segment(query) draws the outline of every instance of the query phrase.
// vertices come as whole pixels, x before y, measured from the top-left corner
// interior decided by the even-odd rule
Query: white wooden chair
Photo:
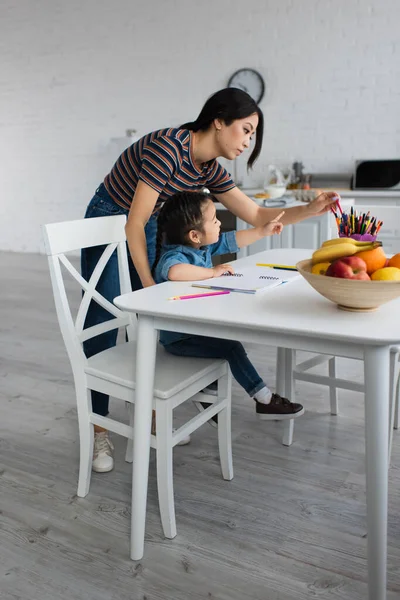
[[[124,313],[98,293],[95,289],[104,268],[112,254],[117,250],[120,279],[121,293],[128,293],[131,289],[127,258],[125,228],[126,218],[120,215],[43,225],[44,242],[48,258],[58,320],[70,361],[74,377],[78,415],[80,443],[80,464],[77,496],[83,497],[88,494],[90,482],[94,432],[93,425],[98,425],[126,437],[131,442],[133,435],[133,409],[129,425],[92,412],[90,390],[96,390],[133,404],[135,400],[135,371],[136,343],[134,339],[135,319]],[[162,526],[166,537],[173,538],[176,534],[175,514],[173,488],[173,448],[183,438],[197,429],[218,412],[219,418],[218,439],[222,477],[230,481],[233,476],[231,448],[231,376],[227,362],[222,360],[176,357],[167,353],[160,346],[157,357],[153,407],[156,411],[156,436],[151,437],[151,446],[156,449],[158,494]],[[66,256],[67,252],[100,245],[107,246],[89,281],[85,281]],[[105,332],[120,328],[127,328],[128,340],[87,359],[81,346],[84,341]],[[195,399],[198,393],[200,400],[214,402],[207,410],[195,416],[173,433],[173,409],[186,401]],[[85,317],[92,298],[112,314],[114,318],[98,325],[84,329]],[[75,320],[71,310],[64,279],[67,271],[84,291]],[[199,391],[218,380],[218,396],[209,396]],[[126,460],[132,463],[132,444],[128,443]]]
[[[296,352],[292,349],[291,356],[287,357],[288,385],[292,395],[294,396],[293,380],[299,380],[326,386],[329,388],[331,415],[338,415],[338,389],[344,389],[353,391],[364,392],[364,385],[337,377],[336,360],[335,356],[316,355],[296,365]],[[370,211],[371,214],[384,222],[382,229],[378,236],[387,255],[395,254],[400,252],[400,206],[362,206],[355,205],[358,214]],[[392,347],[390,362],[390,406],[389,457],[390,457],[393,435],[393,429],[399,429],[400,377],[399,359],[400,355],[400,347]],[[328,375],[321,375],[308,372],[314,367],[328,362]],[[337,230],[332,219],[331,238],[337,237]]]

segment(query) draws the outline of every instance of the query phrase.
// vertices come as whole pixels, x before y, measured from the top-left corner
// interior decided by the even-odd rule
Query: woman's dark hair
[[[259,120],[257,128],[254,148],[247,163],[248,169],[252,168],[260,153],[262,146],[264,123],[263,113],[257,104],[249,94],[237,88],[225,88],[212,95],[206,102],[196,120],[181,125],[182,128],[194,131],[202,131],[207,130],[215,119],[221,119],[228,127],[234,120],[246,118],[255,113],[257,113]]]
[[[194,229],[202,231],[204,218],[203,213],[203,209],[205,205],[213,197],[208,194],[200,192],[181,192],[175,194],[166,201],[160,211],[157,220],[156,258],[152,268],[153,275],[159,261],[163,244],[182,245],[187,244],[187,236],[190,231]]]

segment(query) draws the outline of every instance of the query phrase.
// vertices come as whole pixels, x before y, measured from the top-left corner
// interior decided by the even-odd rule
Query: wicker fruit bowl
[[[315,290],[330,301],[337,304],[340,309],[349,311],[360,312],[365,312],[374,311],[382,305],[400,296],[400,281],[375,281],[350,279],[331,277],[323,275],[319,275],[311,273],[312,264],[311,260],[303,260],[296,264],[298,271]]]

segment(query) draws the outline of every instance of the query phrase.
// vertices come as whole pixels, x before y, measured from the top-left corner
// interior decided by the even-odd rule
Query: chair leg
[[[228,406],[218,413],[218,439],[220,462],[222,475],[225,480],[231,480],[233,476],[232,449],[231,444],[231,395],[232,379],[230,371],[218,380],[218,398],[229,398]]]
[[[334,381],[336,378],[336,359],[337,358],[333,357],[329,359],[328,367],[329,369],[329,377],[333,382],[329,385],[330,403],[331,415],[338,415],[338,393],[337,388],[334,383]]]
[[[399,430],[400,418],[399,412],[400,395],[398,391],[396,392],[395,405],[395,411],[393,424],[393,428],[397,430],[398,428]],[[397,391],[398,389],[398,384],[396,387]]]
[[[125,458],[126,463],[132,463],[133,461],[133,438],[128,438],[127,443]],[[130,403],[128,407],[129,411],[129,426],[133,432],[134,418],[134,404]]]
[[[392,352],[390,356],[390,380],[389,403],[389,446],[388,450],[389,466],[390,468],[390,463],[393,439],[393,429],[396,428],[396,410],[398,413],[400,377],[400,373],[396,373],[396,368],[398,364],[398,353]]]
[[[395,391],[394,402],[395,406],[393,425],[394,429],[399,429],[400,423],[399,407],[400,403],[400,373],[399,373],[396,384]]]
[[[90,394],[90,390],[85,389],[77,392],[78,421],[79,425],[80,451],[79,473],[77,495],[79,497],[85,497],[89,491],[92,469],[94,434],[94,427],[89,420],[89,402],[91,402]]]
[[[157,468],[157,481],[159,505],[161,521],[165,537],[171,539],[177,535],[175,513],[173,483],[173,458],[172,435],[172,409],[167,401],[156,400],[156,446]]]
[[[282,396],[292,396],[293,392],[293,360],[294,352],[292,349],[278,348],[277,353],[276,380],[276,392]],[[284,421],[282,444],[289,447],[293,443],[294,423],[294,419],[291,419]]]

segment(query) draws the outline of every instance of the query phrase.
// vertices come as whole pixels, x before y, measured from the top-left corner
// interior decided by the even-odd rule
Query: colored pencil
[[[279,270],[286,270],[297,271],[297,268],[294,266],[285,265],[273,264],[256,263],[256,266],[264,267],[268,267]]]
[[[217,291],[214,291],[205,293],[176,296],[168,298],[168,300],[183,300],[199,298],[212,296],[225,295],[230,293],[230,290],[221,290]]]
[[[344,237],[349,237],[355,234],[362,235],[369,234],[376,237],[383,224],[380,220],[379,222],[376,217],[371,217],[370,212],[357,214],[357,210],[351,206],[349,213],[341,213],[340,217],[335,217],[339,236]]]

